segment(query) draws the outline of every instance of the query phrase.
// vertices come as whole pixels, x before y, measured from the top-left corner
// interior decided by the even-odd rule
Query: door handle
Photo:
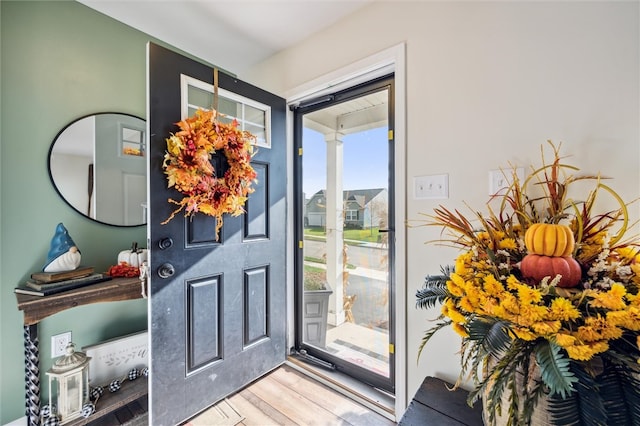
[[[391,229],[379,229],[378,232],[380,233],[384,233],[395,232]]]
[[[175,274],[175,269],[173,265],[169,263],[164,263],[159,267],[157,272],[160,277],[164,279],[169,278]]]
[[[173,245],[173,241],[172,238],[168,237],[164,237],[166,238],[161,239],[158,244],[160,249],[164,250],[169,248]]]

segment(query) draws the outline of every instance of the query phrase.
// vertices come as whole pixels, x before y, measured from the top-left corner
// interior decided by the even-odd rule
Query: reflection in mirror
[[[56,190],[69,205],[85,216],[102,223],[117,226],[138,226],[146,223],[146,169],[145,122],[140,118],[127,114],[113,113],[100,113],[83,117],[71,123],[61,130],[52,143],[49,153],[49,173]]]

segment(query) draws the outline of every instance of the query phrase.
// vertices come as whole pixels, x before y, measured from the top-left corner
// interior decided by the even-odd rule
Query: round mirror
[[[60,196],[79,213],[100,223],[116,226],[139,226],[146,223],[146,148],[145,121],[138,117],[120,113],[97,113],[77,119],[61,130],[52,143],[48,158],[49,174],[53,184]]]

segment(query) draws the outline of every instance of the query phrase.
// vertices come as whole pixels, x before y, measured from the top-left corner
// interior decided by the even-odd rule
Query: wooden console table
[[[481,402],[477,402],[472,408],[467,405],[468,392],[462,389],[450,391],[453,385],[435,377],[426,377],[399,423],[399,426],[483,426]]]
[[[18,310],[23,311],[24,321],[25,378],[26,413],[28,426],[40,426],[40,384],[38,331],[37,326],[40,321],[52,315],[74,307],[102,302],[120,301],[137,299],[142,298],[141,285],[139,278],[115,278],[111,280],[48,296],[34,296],[16,293]]]

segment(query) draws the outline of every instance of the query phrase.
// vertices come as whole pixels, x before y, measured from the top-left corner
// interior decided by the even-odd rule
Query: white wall
[[[540,148],[548,138],[563,143],[562,152],[571,156],[566,162],[579,166],[584,173],[601,173],[615,178],[610,183],[627,201],[640,196],[640,107],[639,2],[389,2],[372,4],[306,41],[271,58],[241,77],[271,91],[282,94],[311,80],[401,42],[407,45],[407,171],[398,171],[398,176],[407,178],[407,220],[420,219],[420,213],[431,213],[438,203],[467,212],[464,202],[482,212],[488,197],[488,170],[515,165],[540,164]],[[422,283],[424,275],[439,272],[440,265],[453,262],[456,251],[423,243],[439,237],[439,230],[434,228],[409,228],[407,235],[407,283],[398,283],[407,287],[408,345],[408,395],[413,395],[424,377],[430,374],[453,381],[457,378],[459,339],[452,333],[440,335],[429,344],[418,363],[416,359],[418,345],[429,320],[437,315],[416,309],[413,296]],[[411,184],[413,176],[449,173],[449,200],[412,200]],[[640,216],[637,202],[630,211],[634,220]]]

